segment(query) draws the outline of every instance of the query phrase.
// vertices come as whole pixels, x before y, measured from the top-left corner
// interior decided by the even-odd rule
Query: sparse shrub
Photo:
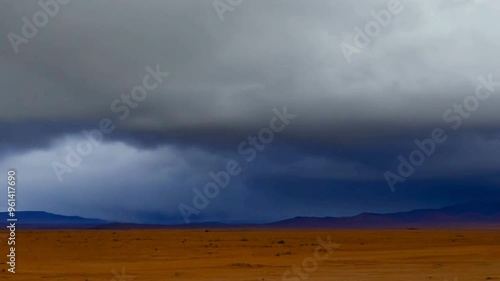
[[[232,263],[231,266],[236,267],[244,267],[248,268],[257,267],[261,267],[261,265],[257,265],[253,266],[252,264],[246,263]]]

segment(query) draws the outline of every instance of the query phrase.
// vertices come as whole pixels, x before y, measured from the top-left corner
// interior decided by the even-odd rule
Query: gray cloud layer
[[[7,40],[3,40],[1,74],[3,87],[0,119],[7,123],[16,120],[86,121],[116,115],[110,108],[112,101],[138,84],[146,73],[145,66],[158,64],[172,75],[142,103],[120,126],[128,130],[142,130],[181,134],[209,133],[229,130],[235,133],[261,127],[272,107],[285,105],[301,116],[289,133],[296,137],[321,138],[381,135],[395,131],[407,131],[441,125],[443,111],[473,92],[479,75],[498,74],[498,30],[490,26],[497,18],[490,6],[497,4],[468,2],[451,6],[437,5],[429,10],[424,10],[429,1],[403,2],[403,10],[377,38],[348,64],[339,46],[342,41],[351,43],[355,26],[362,27],[371,19],[370,11],[385,8],[387,1],[372,1],[363,5],[349,1],[246,1],[220,23],[211,1],[153,1],[141,3],[134,1],[74,1],[61,7],[61,11],[16,55]],[[2,1],[2,33],[15,32],[21,34],[22,16],[29,16],[40,7],[32,2]],[[467,125],[471,129],[498,129],[500,99],[493,97]],[[24,95],[35,95],[36,102],[24,105],[19,99]],[[428,18],[432,10],[436,16]]]

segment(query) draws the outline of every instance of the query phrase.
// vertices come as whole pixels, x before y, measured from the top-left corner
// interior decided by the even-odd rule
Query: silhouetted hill
[[[77,216],[65,216],[39,211],[19,211],[15,213],[15,217],[17,220],[16,225],[18,229],[86,229],[95,227],[95,226],[108,223],[108,221],[97,219],[84,218]],[[8,212],[0,212],[0,226],[4,227],[9,217]]]
[[[326,217],[322,218],[306,217],[298,217],[268,224],[266,225],[273,228],[335,228],[339,229],[346,228],[404,228],[417,227],[426,228],[481,227],[495,227],[500,226],[500,202],[490,201],[492,202],[479,202],[456,205],[439,209],[426,209],[403,212],[385,214],[365,213],[350,217]]]

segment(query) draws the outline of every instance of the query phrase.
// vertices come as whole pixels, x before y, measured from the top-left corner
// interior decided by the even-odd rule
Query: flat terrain
[[[16,274],[7,273],[7,247],[4,236],[1,243],[0,272],[0,280],[80,280],[126,281],[173,280],[335,280],[419,280],[448,281],[459,280],[500,280],[500,230],[469,231],[435,230],[326,231],[255,230],[245,231],[221,230],[173,230],[110,231],[17,231],[17,255]],[[341,247],[326,250],[319,246],[318,237],[326,241],[329,235],[332,243],[338,243]],[[293,271],[292,265],[297,265],[298,274]],[[302,268],[303,261],[306,268]]]

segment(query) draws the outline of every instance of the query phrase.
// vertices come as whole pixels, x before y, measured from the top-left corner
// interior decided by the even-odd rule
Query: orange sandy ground
[[[406,280],[439,280],[500,280],[500,230],[453,231],[407,230],[335,231],[297,231],[281,230],[277,231],[257,230],[245,231],[223,230],[153,230],[135,231],[21,231],[17,232],[16,274],[7,273],[7,248],[4,231],[1,239],[0,280],[93,280],[112,281],[187,280],[283,280],[283,273],[294,265],[300,265],[304,259],[314,256],[318,236],[325,239],[330,236],[332,242],[342,244],[324,261],[319,263],[317,269],[302,278],[290,275],[287,280]],[[126,275],[134,278],[124,278],[122,268]]]

